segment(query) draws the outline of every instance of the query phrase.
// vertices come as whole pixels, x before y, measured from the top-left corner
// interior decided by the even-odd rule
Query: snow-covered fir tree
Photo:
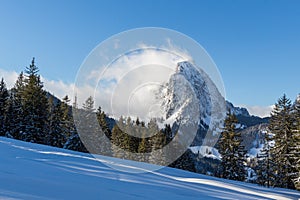
[[[292,131],[293,133],[293,144],[291,150],[292,157],[295,171],[293,172],[292,176],[295,188],[298,190],[300,190],[300,94],[299,94],[293,106],[293,112],[294,126]]]
[[[277,102],[271,114],[271,120],[270,118],[269,128],[272,135],[273,133],[273,139],[275,143],[273,148],[271,148],[272,160],[275,164],[273,171],[274,171],[274,181],[273,185],[276,187],[294,188],[293,178],[296,171],[295,161],[293,157],[293,149],[295,144],[293,131],[294,127],[294,123],[292,115],[292,109],[291,100],[287,98],[284,94]]]
[[[82,151],[86,149],[82,148],[86,145],[89,145],[85,148],[91,153],[97,154],[101,154],[102,150],[101,149],[101,144],[100,129],[95,111],[93,98],[90,95],[83,104],[83,109],[79,109],[74,108],[77,122],[76,123],[76,127],[77,133],[74,134],[76,135],[71,136],[64,147],[68,149],[72,148],[73,150],[77,147]],[[84,144],[81,142],[84,141]]]
[[[272,186],[274,182],[275,177],[274,176],[274,163],[272,159],[271,158],[271,153],[270,149],[273,147],[271,146],[272,140],[272,136],[270,133],[266,132],[264,132],[264,136],[263,147],[262,151],[257,156],[257,164],[256,168],[257,178],[256,182],[260,185],[268,187]]]
[[[70,104],[70,100],[67,94],[62,100],[62,101],[60,104],[60,109],[62,113],[61,119],[61,123],[63,135],[65,135],[67,139],[72,136],[74,132],[76,132],[74,125],[73,119],[71,106],[68,104]]]
[[[4,136],[6,132],[5,120],[6,116],[6,111],[8,103],[9,95],[8,91],[6,87],[6,85],[3,78],[2,78],[0,82],[0,136]]]
[[[25,84],[24,81],[24,77],[23,72],[21,72],[14,86],[11,90],[10,93],[10,97],[8,103],[7,113],[6,118],[6,124],[7,130],[6,135],[8,135],[16,139],[21,139],[21,136],[24,131],[24,119],[23,112],[24,114],[23,107],[23,93]]]
[[[66,135],[64,135],[64,133],[62,123],[63,113],[61,109],[61,104],[59,100],[56,104],[55,102],[54,104],[53,99],[52,95],[49,99],[49,113],[48,122],[47,133],[45,139],[46,141],[44,142],[48,145],[62,148],[64,145],[66,141]]]
[[[246,173],[245,168],[245,153],[244,146],[240,143],[242,142],[241,135],[236,129],[236,124],[237,126],[238,121],[235,115],[229,112],[228,111],[225,121],[223,130],[220,137],[218,145],[219,145],[219,153],[221,154],[222,160],[218,174],[220,177],[228,179],[243,181],[245,180]]]
[[[31,142],[40,143],[45,143],[46,128],[47,122],[48,112],[48,101],[46,93],[43,89],[43,84],[41,81],[40,75],[38,74],[38,70],[33,57],[31,65],[26,68],[26,76],[24,89],[22,95],[23,107],[24,127],[24,131],[21,137],[22,140]]]

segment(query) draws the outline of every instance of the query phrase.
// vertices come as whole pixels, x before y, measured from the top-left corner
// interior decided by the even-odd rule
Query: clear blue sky
[[[0,2],[0,69],[20,71],[31,62],[31,57],[35,56],[42,75],[48,79],[61,80],[67,83],[73,83],[77,70],[90,51],[101,42],[112,35],[129,29],[148,26],[163,27],[179,31],[195,39],[206,49],[216,63],[222,75],[226,90],[227,98],[235,104],[259,105],[264,106],[272,104],[285,92],[293,100],[300,90],[300,1],[278,1],[272,0],[242,1],[189,1],[145,0],[69,1],[40,1],[22,0],[18,1],[9,0]]]

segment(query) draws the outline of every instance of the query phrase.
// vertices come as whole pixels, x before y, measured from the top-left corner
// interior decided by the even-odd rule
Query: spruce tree
[[[98,124],[96,117],[96,115],[94,112],[94,101],[92,97],[93,96],[89,96],[83,104],[83,109],[81,109],[77,108],[77,98],[75,98],[76,102],[76,106],[74,103],[72,112],[74,112],[75,116],[74,120],[77,120],[76,125],[76,130],[74,125],[74,131],[72,135],[71,135],[64,146],[64,148],[77,151],[94,153],[95,154],[99,153],[99,144],[96,143],[100,140],[96,137],[96,133]],[[89,145],[86,148],[85,145]]]
[[[4,121],[5,125],[4,125],[6,130],[5,131],[5,136],[10,138],[14,138],[17,139],[13,133],[13,132],[16,128],[18,125],[18,121],[13,120],[16,119],[17,116],[14,115],[15,112],[14,107],[14,103],[13,105],[14,99],[13,94],[11,93],[8,100],[8,104],[7,106],[6,113]]]
[[[287,98],[285,94],[278,100],[271,114],[271,120],[270,118],[269,128],[271,132],[274,136],[273,137],[275,144],[273,148],[271,148],[272,160],[275,164],[274,168],[275,174],[274,186],[278,187],[289,188],[294,188],[294,184],[292,180],[293,175],[296,169],[295,168],[293,156],[292,152],[293,144],[293,128],[294,124],[292,114],[292,108],[290,99]]]
[[[48,115],[48,102],[47,98],[46,93],[43,89],[43,85],[41,81],[40,75],[38,73],[38,69],[33,58],[32,62],[30,66],[26,68],[26,75],[25,84],[22,96],[23,96],[23,102],[24,128],[24,132],[21,137],[22,140],[31,142],[40,143],[45,143],[46,128]]]
[[[242,140],[241,135],[236,129],[236,124],[237,126],[238,121],[235,115],[228,112],[225,121],[224,128],[221,135],[219,142],[219,151],[222,157],[222,160],[219,171],[219,176],[223,178],[235,180],[244,181],[246,173],[244,164],[245,160],[245,153],[244,146],[241,145]]]
[[[147,137],[149,136],[148,130],[149,132],[148,127],[145,126],[145,122],[144,121],[140,121],[139,118],[137,118],[136,123],[136,127],[137,131],[140,135],[140,140],[139,140],[137,152],[139,153],[138,160],[142,162],[149,162],[149,154],[151,151],[151,145],[150,143],[151,137]]]
[[[129,148],[128,145],[128,141],[127,137],[128,135],[124,133],[120,127],[120,124],[122,124],[122,118],[120,118],[118,123],[115,124],[112,130],[111,140],[112,144],[112,148],[113,156],[117,158],[124,158],[126,157],[125,152]]]
[[[107,122],[107,116],[104,111],[101,110],[101,106],[100,108],[99,106],[96,115],[97,113],[97,119],[100,126],[102,130],[106,137],[108,137],[110,140],[111,136],[111,129],[110,131],[109,126]]]
[[[89,145],[87,147],[90,153],[97,154],[101,154],[104,152],[101,140],[102,139],[100,127],[98,122],[97,117],[94,106],[94,100],[92,96],[89,96],[83,104],[83,110],[80,110],[79,113],[80,117],[80,121],[79,126],[77,126],[80,136],[85,145]]]
[[[265,132],[264,135],[263,149],[262,149],[261,153],[257,155],[257,163],[256,170],[257,178],[256,182],[260,185],[269,187],[273,185],[275,177],[274,176],[274,163],[272,159],[271,160],[272,157],[270,149],[272,148],[270,144],[272,142],[272,138],[269,133]]]
[[[57,147],[62,148],[64,145],[66,141],[66,135],[64,135],[62,123],[63,113],[61,109],[61,104],[59,100],[57,103],[54,103],[53,101],[53,97],[50,97],[49,100],[49,110],[48,127],[46,136],[45,141],[46,139],[45,143],[48,145]]]
[[[73,135],[74,131],[74,126],[72,114],[70,105],[70,100],[67,94],[62,100],[61,104],[60,105],[60,109],[62,113],[61,118],[62,134],[66,136],[66,140],[67,139]]]
[[[142,137],[139,143],[137,152],[139,153],[138,161],[143,162],[147,162],[149,161],[149,157],[147,153],[150,153],[151,149],[148,138]]]
[[[293,117],[294,121],[293,134],[293,143],[291,146],[292,162],[293,160],[294,169],[295,171],[291,174],[294,184],[295,188],[298,190],[300,190],[300,95],[298,95],[293,107]]]
[[[6,111],[8,103],[9,95],[8,91],[6,87],[6,85],[3,78],[2,77],[0,84],[0,136],[4,136],[6,132],[7,128],[5,126],[5,120],[7,112]]]
[[[152,148],[151,153],[149,160],[150,163],[154,163],[155,164],[164,166],[167,162],[167,157],[166,152],[163,151],[163,147],[166,145],[167,141],[166,135],[164,134],[163,130],[159,130],[158,126],[155,119],[151,119],[149,123],[148,122],[148,127],[150,132],[153,136],[151,138],[150,143]]]
[[[25,131],[24,122],[24,117],[23,112],[24,114],[23,107],[23,93],[25,85],[23,72],[21,72],[14,86],[11,90],[10,97],[8,103],[7,113],[6,120],[7,133],[6,134],[11,136],[16,139],[21,139],[21,135],[23,135],[24,129]]]
[[[83,104],[83,108],[86,112],[91,113],[94,111],[94,101],[92,96],[89,96]]]
[[[102,155],[111,156],[111,148],[109,140],[111,139],[111,135],[112,135],[110,128],[109,130],[109,125],[107,121],[108,119],[108,118],[104,111],[101,110],[101,107],[98,107],[98,109],[96,113],[98,125],[97,128],[97,136],[99,139],[101,149],[101,153]]]
[[[128,117],[126,121],[125,132],[126,136],[127,134],[126,138],[128,141],[128,147],[127,154],[127,158],[131,160],[137,160],[139,159],[135,157],[135,153],[139,152],[138,151],[138,146],[139,146],[141,130],[139,126],[129,117]]]

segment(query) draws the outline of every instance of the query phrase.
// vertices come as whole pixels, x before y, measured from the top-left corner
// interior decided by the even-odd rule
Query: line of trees
[[[68,104],[70,100],[67,95],[63,100],[63,102],[58,101],[54,102],[54,97],[52,96],[44,90],[40,75],[38,73],[38,68],[36,67],[34,57],[31,63],[26,69],[25,73],[21,72],[13,88],[9,92],[2,77],[0,84],[0,135],[9,137],[25,141],[55,146],[58,147],[62,147],[70,134],[72,134],[71,122],[69,112],[69,108]]]
[[[161,152],[162,148],[172,140],[175,134],[173,134],[170,126],[166,125],[164,129],[159,129],[155,120],[151,120],[148,124],[138,119],[134,121],[130,117],[126,118],[121,117],[118,121],[114,121],[114,127],[110,128],[107,115],[102,111],[100,106],[95,112],[93,97],[88,97],[80,110],[77,105],[71,106],[69,97],[65,96],[61,101],[44,90],[39,72],[34,57],[31,63],[26,69],[25,73],[21,72],[13,88],[8,90],[2,77],[0,84],[0,136],[4,136],[29,142],[42,144],[78,151],[96,153],[101,152],[105,155],[147,162],[163,164],[167,163],[167,155],[163,152]],[[189,150],[173,163],[169,166],[194,171],[195,170],[191,156],[192,153]],[[105,135],[110,141],[112,145],[103,147],[99,126]],[[135,132],[141,134],[141,133],[154,132],[153,136],[149,137],[135,137],[131,134]],[[81,129],[76,128],[73,117],[74,110],[81,118],[77,123]],[[149,155],[150,156],[130,157],[130,153],[140,153]],[[90,141],[93,146],[87,149],[82,141]],[[128,155],[122,155],[125,150]],[[94,114],[96,117],[94,121]]]
[[[264,134],[263,148],[261,152],[255,160],[256,182],[257,183],[263,186],[272,187],[279,187],[300,190],[300,99],[296,100],[294,104],[284,94],[278,101],[273,109],[268,127],[269,131]],[[234,114],[228,112],[225,121],[222,133],[218,143],[218,149],[222,159],[221,163],[216,173],[216,176],[232,180],[245,181],[248,169],[246,152],[242,143],[241,133],[236,128],[238,121]]]
[[[297,99],[293,105],[290,100],[284,94],[277,102],[271,114],[271,118],[269,124],[269,132],[265,134],[265,139],[263,151],[258,157],[257,172],[257,182],[261,185],[269,187],[280,187],[300,190],[300,101]]]

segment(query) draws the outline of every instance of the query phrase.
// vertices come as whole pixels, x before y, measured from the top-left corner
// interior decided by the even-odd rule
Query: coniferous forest
[[[99,124],[103,132],[113,145],[109,147],[95,147],[99,148],[111,148],[112,155],[106,155],[121,158],[132,159],[120,151],[119,148],[134,153],[150,153],[145,156],[133,159],[142,162],[150,162],[154,160],[164,166],[167,158],[157,156],[154,154],[177,136],[169,124],[163,128],[159,128],[155,120],[145,123],[138,118],[122,117],[115,122],[100,107],[95,110],[94,99],[89,95],[80,109],[76,102],[72,104],[70,98],[66,95],[61,101],[45,90],[37,67],[33,58],[31,63],[19,76],[13,88],[8,89],[2,77],[0,84],[0,136],[3,136],[29,142],[43,144],[83,152],[89,152],[82,142],[75,125],[72,112],[77,109],[88,123],[95,123],[89,118],[91,113],[95,113]],[[212,175],[223,178],[246,182],[247,170],[251,167],[255,172],[256,179],[251,182],[268,187],[280,187],[300,190],[300,101],[293,102],[284,95],[276,103],[271,115],[267,131],[264,136],[264,147],[262,151],[252,163],[247,163],[247,153],[242,143],[241,134],[236,127],[238,120],[234,114],[228,111],[221,135],[217,144],[217,148],[221,156],[221,161],[201,160],[188,149],[184,154],[168,166],[195,172],[205,173],[205,171],[197,171],[195,166],[203,164],[211,167]],[[123,131],[143,133],[149,130],[158,133],[153,136],[140,138],[129,135]],[[94,137],[98,136],[97,131],[88,134]]]

